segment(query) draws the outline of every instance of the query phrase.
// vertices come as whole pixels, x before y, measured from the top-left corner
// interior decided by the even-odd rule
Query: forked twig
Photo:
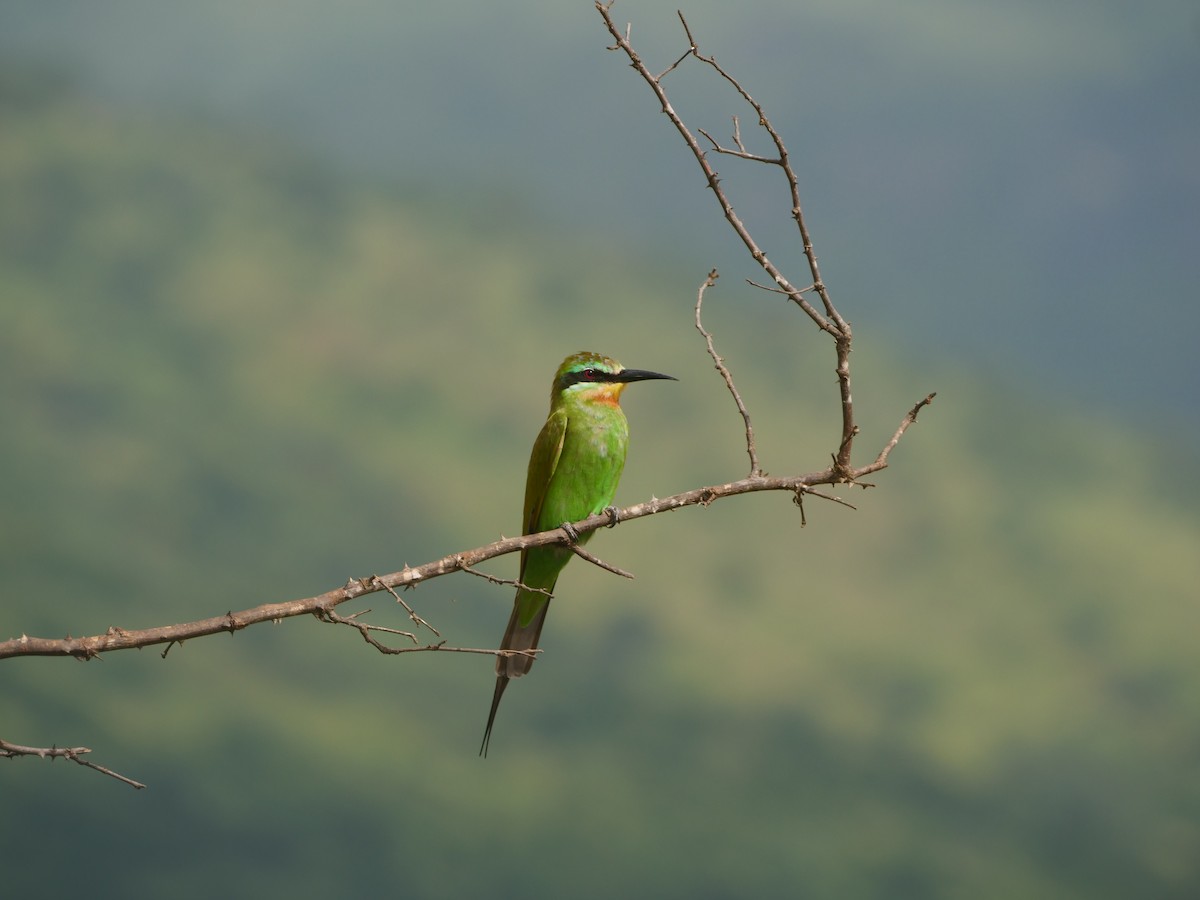
[[[410,618],[418,628],[423,626],[436,636],[440,638],[441,636],[440,632],[417,614],[411,606],[405,601],[400,596],[393,587],[381,581],[377,575],[373,575],[370,580],[389,592],[393,597],[405,610]]]
[[[610,14],[611,3],[597,1],[595,5],[615,43],[610,49],[621,50],[658,99],[662,109],[683,139],[699,165],[726,219],[755,261],[793,302],[797,304],[820,329],[830,335],[835,342],[837,361],[836,367],[842,414],[842,437],[833,465],[839,481],[853,481],[854,473],[851,464],[852,444],[858,432],[854,422],[849,360],[852,338],[851,328],[835,307],[820,273],[816,255],[801,207],[798,182],[786,145],[759,102],[711,56],[703,56],[682,11],[678,15],[688,41],[688,49],[674,65],[658,76],[651,73],[629,41],[617,28]],[[671,104],[663,85],[664,76],[675,69],[689,56],[710,67],[733,88],[755,112],[758,123],[770,137],[778,154],[777,158],[762,157],[746,151],[736,118],[734,139],[737,151],[724,148],[707,133],[703,133],[717,152],[779,167],[787,180],[791,206],[791,216],[797,225],[812,278],[812,286],[803,290],[796,287],[759,246],[745,224],[737,214],[703,148]],[[809,290],[816,291],[821,301],[823,312],[812,305],[804,295]]]
[[[370,610],[366,610],[345,617],[331,609],[318,609],[313,611],[313,615],[321,621],[330,624],[344,625],[357,630],[366,642],[382,654],[389,655],[397,655],[418,652],[431,652],[435,651],[496,656],[514,656],[514,651],[447,646],[445,641],[422,645],[418,645],[418,640],[415,634],[392,628],[357,621],[356,617]],[[416,645],[409,647],[395,647],[385,644],[374,637],[371,632],[398,635],[409,638]],[[530,655],[537,651],[529,651]]]

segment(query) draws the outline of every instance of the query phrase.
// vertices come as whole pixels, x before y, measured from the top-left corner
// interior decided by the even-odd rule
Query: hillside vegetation
[[[520,896],[1060,898],[1193,897],[1200,888],[1200,824],[1197,497],[1175,472],[1188,451],[1055,405],[1053,391],[1027,398],[935,360],[909,358],[838,298],[860,337],[854,359],[863,455],[874,454],[915,399],[940,391],[869,491],[841,492],[858,510],[809,499],[805,529],[788,496],[751,496],[627,524],[597,537],[591,549],[638,576],[630,583],[576,561],[564,574],[535,671],[509,690],[487,761],[475,757],[493,681],[488,657],[439,654],[381,657],[350,632],[302,619],[156,651],[111,654],[100,661],[6,660],[0,735],[25,744],[87,744],[98,761],[151,784],[140,793],[74,766],[18,759],[0,767],[5,882],[13,896],[34,896],[47,877],[85,877],[90,896]],[[550,234],[510,196],[460,196],[348,179],[267,138],[184,122],[145,121],[32,79],[7,76],[0,136],[0,432],[3,636],[92,633],[181,621],[323,591],[346,580],[486,543],[517,530],[526,453],[544,415],[550,376],[563,355],[584,347],[679,376],[679,384],[634,385],[625,397],[634,438],[621,503],[742,476],[746,467],[738,419],[690,323],[704,259],[664,259],[606,236]],[[821,468],[838,439],[831,352],[802,317],[728,273],[706,300],[707,319],[751,406],[766,468],[777,473]],[[506,621],[511,591],[463,576],[430,583],[405,597],[455,645],[495,646]],[[373,622],[408,627],[388,597],[370,597]],[[513,557],[488,570],[512,578]]]

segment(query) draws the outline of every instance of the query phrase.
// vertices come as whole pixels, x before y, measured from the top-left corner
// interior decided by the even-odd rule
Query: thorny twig
[[[798,180],[785,144],[760,103],[711,56],[703,56],[683,14],[677,13],[688,41],[688,49],[674,64],[657,76],[651,73],[631,44],[628,31],[619,31],[609,13],[611,1],[594,4],[615,42],[609,49],[622,51],[658,99],[662,109],[692,152],[726,219],[755,261],[793,302],[797,304],[820,329],[831,336],[835,342],[837,361],[836,367],[842,412],[842,440],[835,455],[832,468],[839,481],[854,482],[855,472],[851,465],[852,444],[859,431],[854,423],[849,360],[852,338],[851,327],[834,306],[821,275],[800,202]],[[739,122],[735,119],[735,150],[726,149],[704,132],[716,152],[779,167],[786,179],[791,203],[791,215],[797,226],[812,277],[810,288],[797,288],[758,245],[745,224],[736,213],[706,152],[671,104],[663,84],[665,78],[690,56],[710,67],[733,88],[754,111],[758,122],[773,142],[778,156],[773,158],[749,154],[742,141]],[[824,312],[817,309],[804,295],[811,290],[819,296]]]
[[[706,290],[714,285],[718,276],[717,269],[712,269],[698,290],[695,308],[695,326],[705,340],[708,352],[733,398],[744,423],[747,452],[750,460],[750,468],[749,477],[753,478],[763,474],[757,454],[751,417],[743,400],[734,383],[732,376],[723,359],[716,351],[712,335],[704,328],[701,318],[701,308]]]
[[[397,602],[404,608],[410,619],[418,627],[424,627],[440,638],[441,636],[440,632],[417,614],[409,604],[401,598],[394,588],[380,582],[383,588],[389,592]],[[379,581],[378,576],[371,576],[375,581]]]
[[[493,584],[512,586],[525,591],[542,594],[550,599],[554,596],[548,589],[531,587],[518,580],[501,578],[475,569],[465,563],[460,563],[460,569],[467,573],[483,579]]]
[[[9,759],[24,756],[33,756],[45,759],[64,758],[113,778],[138,790],[144,789],[146,785],[103,766],[85,759],[84,755],[92,752],[90,748],[82,747],[61,748],[57,747],[44,748],[19,745],[0,739],[0,756]]]

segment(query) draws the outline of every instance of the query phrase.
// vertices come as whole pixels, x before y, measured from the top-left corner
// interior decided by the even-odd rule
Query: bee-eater
[[[623,368],[619,362],[592,352],[579,352],[566,358],[556,373],[551,392],[550,413],[533,446],[528,468],[522,525],[524,534],[539,533],[597,514],[611,505],[625,461],[628,442],[628,423],[618,401],[628,382],[676,378],[651,371]],[[536,649],[554,588],[560,572],[573,555],[571,548],[553,544],[528,549],[521,553],[518,591],[500,649],[518,651]],[[527,674],[533,663],[532,655],[497,656],[497,680],[480,754],[486,756],[498,707],[509,680]],[[593,535],[590,531],[577,539],[583,544]]]

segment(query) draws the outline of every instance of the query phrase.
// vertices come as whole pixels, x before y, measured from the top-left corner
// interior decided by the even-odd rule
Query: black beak
[[[672,376],[647,370],[635,369],[624,369],[611,378],[614,381],[626,383],[645,380],[679,380]]]

